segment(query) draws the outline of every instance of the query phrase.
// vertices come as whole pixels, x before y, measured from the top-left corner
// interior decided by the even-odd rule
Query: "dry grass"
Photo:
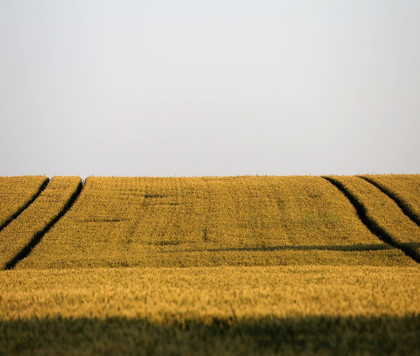
[[[77,269],[36,271],[32,270],[11,271],[0,273],[0,283],[3,287],[0,300],[2,319],[0,323],[0,353],[96,354],[100,353],[143,354],[195,353],[202,354],[271,354],[277,352],[310,354],[315,353],[385,353],[410,354],[419,346],[420,308],[420,271],[418,267],[342,267],[297,266],[293,267],[257,267],[173,268]]]
[[[21,176],[17,177],[0,177],[0,226],[1,226],[29,201],[39,190],[43,183],[47,181],[48,178],[43,176]]]
[[[215,178],[97,178],[91,177],[86,180],[82,193],[71,210],[56,224],[29,256],[19,264],[17,268],[107,267],[130,266],[152,267],[242,265],[298,265],[302,264],[345,265],[409,265],[414,263],[398,250],[383,243],[366,228],[358,217],[354,208],[344,195],[324,179],[317,177],[237,177]]]
[[[4,267],[11,260],[24,248],[28,245],[32,238],[40,231],[47,226],[54,217],[58,215],[78,186],[80,182],[80,177],[54,177],[50,182],[46,188],[34,202],[26,209],[11,223],[4,229],[0,232],[0,266]]]
[[[361,203],[365,206],[367,216],[388,233],[396,242],[404,244],[408,246],[419,254],[420,252],[420,227],[415,224],[410,218],[405,215],[394,201],[372,184],[358,177],[353,177],[348,176],[344,177],[333,177],[337,180],[342,183],[347,190]]]

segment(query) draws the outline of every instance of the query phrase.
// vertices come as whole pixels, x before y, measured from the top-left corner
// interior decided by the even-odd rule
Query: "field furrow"
[[[79,177],[54,177],[42,192],[37,199],[0,233],[0,266],[7,269],[12,268],[21,259],[27,255],[36,244],[41,239],[43,235],[61,215],[65,209],[70,199],[81,186],[81,181]]]
[[[404,213],[420,227],[420,175],[369,175],[361,177],[373,184],[395,201]]]
[[[401,210],[397,203],[373,184],[359,177],[349,176],[326,177],[326,179],[338,187],[349,199],[355,206],[359,213],[360,217],[367,226],[383,241],[400,249],[414,260],[420,263],[420,228],[410,219]]]
[[[153,178],[112,178],[90,177],[86,180],[82,193],[72,209],[47,233],[34,251],[16,267],[23,268],[116,267],[120,266],[169,267],[236,265],[296,265],[300,264],[409,265],[414,263],[398,249],[382,243],[360,220],[352,204],[330,183],[319,177],[253,177]]]
[[[41,193],[45,188],[49,180],[46,176],[22,176],[20,177],[0,177],[0,232],[24,211]]]

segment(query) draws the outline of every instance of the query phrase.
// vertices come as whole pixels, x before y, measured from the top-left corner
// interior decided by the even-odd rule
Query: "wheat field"
[[[0,182],[0,218],[9,223],[0,230],[0,259],[4,269],[0,274],[0,354],[39,355],[154,354],[244,355],[263,354],[416,354],[420,348],[420,272],[418,258],[420,231],[415,219],[420,194],[419,175],[307,177],[284,177],[268,176],[153,178],[149,177],[89,177],[83,182],[77,177],[1,177]]]
[[[414,255],[420,260],[420,227],[408,216],[403,213],[397,203],[390,197],[383,193],[375,186],[359,177],[335,177],[334,179],[338,180],[358,201],[366,207],[367,215],[375,224],[381,228],[383,237],[388,234],[390,240],[401,246],[411,250]],[[420,189],[420,185],[413,185],[415,188],[407,200],[414,203],[418,200],[418,196],[414,192]]]
[[[405,208],[405,212],[420,226],[420,175],[407,174],[405,175],[369,175],[365,176],[369,181],[374,183],[387,194],[393,197],[401,207]]]
[[[17,268],[108,267],[128,266],[151,267],[172,267],[234,265],[344,264],[365,265],[403,265],[413,263],[398,249],[390,248],[370,232],[357,216],[353,207],[338,189],[320,177],[256,177],[206,178],[91,178],[87,179],[82,192],[73,209],[47,233],[32,254],[18,264]]]
[[[43,185],[47,182],[48,178],[41,176],[23,176],[21,177],[0,177],[0,229],[4,229],[5,225],[10,223],[10,220],[14,218],[19,212],[25,208],[26,204],[30,202],[32,198],[36,198],[37,193]]]
[[[48,226],[64,207],[66,203],[77,188],[80,183],[80,177],[54,177],[45,189],[40,194],[38,198],[13,221],[6,227],[0,231],[0,265],[4,267],[14,259],[30,242],[34,238],[36,238],[37,234]]]

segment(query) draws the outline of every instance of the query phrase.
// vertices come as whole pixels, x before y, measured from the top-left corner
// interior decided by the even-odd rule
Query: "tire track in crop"
[[[46,188],[51,179],[47,178],[45,180],[39,188],[37,192],[22,206],[5,221],[0,227],[0,234],[3,229],[4,229],[14,220],[26,209],[33,203]]]
[[[323,176],[322,178],[326,179],[343,193],[352,204],[355,208],[360,219],[365,226],[375,235],[381,240],[386,243],[394,247],[399,249],[416,262],[420,263],[420,256],[414,248],[408,244],[398,242],[383,228],[367,215],[367,210],[365,206],[340,182],[330,177]]]
[[[20,250],[10,261],[6,263],[4,269],[7,270],[13,269],[21,260],[27,257],[35,246],[41,241],[44,236],[70,209],[73,205],[79,196],[82,190],[83,186],[83,182],[81,181],[78,186],[64,206],[58,214],[42,229],[34,234],[34,235],[27,245]]]
[[[404,214],[420,227],[420,217],[413,211],[411,209],[405,202],[404,200],[400,198],[393,192],[389,189],[385,187],[368,177],[364,176],[358,176],[358,177],[363,179],[373,185],[395,202]]]

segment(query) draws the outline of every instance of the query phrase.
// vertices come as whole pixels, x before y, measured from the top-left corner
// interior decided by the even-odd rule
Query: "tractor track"
[[[395,202],[404,214],[420,227],[420,217],[408,206],[404,200],[400,198],[393,192],[389,189],[383,186],[372,179],[368,177],[364,176],[357,176],[362,179],[363,179],[373,185]]]
[[[323,178],[327,180],[343,193],[355,208],[360,219],[365,226],[375,235],[382,241],[394,247],[399,249],[416,262],[420,263],[420,256],[414,248],[408,244],[398,242],[382,227],[375,221],[368,216],[366,207],[339,181],[331,177],[323,176]]]
[[[22,248],[16,255],[5,264],[4,270],[10,270],[14,268],[18,263],[29,255],[32,250],[42,239],[47,232],[68,212],[75,202],[80,195],[81,192],[84,185],[81,180],[78,186],[59,213],[54,217],[51,220],[45,227],[35,233],[27,245]]]
[[[39,196],[46,188],[50,181],[50,179],[46,178],[44,182],[41,185],[36,193],[27,201],[0,226],[0,233],[14,220],[36,200]]]

